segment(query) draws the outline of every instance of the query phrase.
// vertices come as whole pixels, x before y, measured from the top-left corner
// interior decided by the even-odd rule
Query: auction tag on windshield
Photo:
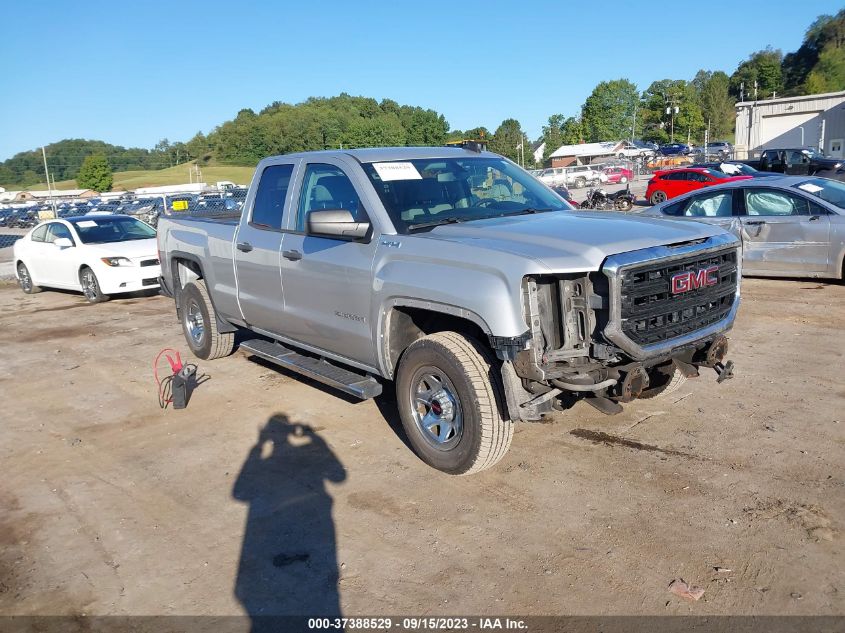
[[[189,206],[187,200],[175,200],[172,204],[172,209],[175,211],[182,211],[187,210]]]
[[[805,183],[798,186],[798,188],[813,194],[823,190],[823,188],[818,186],[811,183]]]
[[[388,162],[386,163],[373,163],[374,168],[378,174],[381,180],[385,182],[399,180],[420,180],[422,177],[414,165],[409,162]]]
[[[83,228],[91,228],[96,227],[98,226],[96,222],[89,220],[83,220],[85,221],[80,221],[76,223],[78,227]]]

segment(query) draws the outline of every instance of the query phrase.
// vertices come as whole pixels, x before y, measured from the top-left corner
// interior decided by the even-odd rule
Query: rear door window
[[[265,167],[260,179],[253,206],[250,224],[257,228],[271,230],[281,230],[285,202],[293,170],[293,164],[282,164]]]
[[[716,193],[712,193],[705,195],[696,196],[692,198],[682,214],[686,217],[728,217],[732,215],[732,191],[723,191]]]

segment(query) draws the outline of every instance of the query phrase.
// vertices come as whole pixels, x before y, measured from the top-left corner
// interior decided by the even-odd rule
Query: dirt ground
[[[152,374],[153,357],[164,346],[187,350],[170,299],[138,296],[89,307],[78,294],[52,292],[27,297],[13,285],[0,286],[0,419],[0,614],[265,614],[313,611],[329,614],[845,614],[845,471],[845,357],[845,285],[802,281],[746,279],[739,320],[731,336],[737,378],[717,386],[711,371],[665,400],[636,402],[618,416],[608,418],[582,403],[546,424],[520,424],[510,452],[494,470],[464,479],[445,476],[423,465],[404,444],[391,396],[357,404],[317,385],[250,360],[242,353],[198,366],[212,378],[196,390],[187,410],[159,410]],[[706,590],[698,603],[675,597],[666,587],[677,577]]]

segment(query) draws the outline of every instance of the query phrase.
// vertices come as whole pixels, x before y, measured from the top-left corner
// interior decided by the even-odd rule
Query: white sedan
[[[21,288],[28,295],[47,287],[81,291],[89,302],[96,303],[107,300],[109,295],[158,288],[160,271],[155,229],[145,223],[126,215],[72,217],[47,221],[38,225],[14,244],[15,273]]]

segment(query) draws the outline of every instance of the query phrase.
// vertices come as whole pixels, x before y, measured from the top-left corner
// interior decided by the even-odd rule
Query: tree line
[[[276,101],[258,112],[246,108],[207,134],[200,132],[186,142],[172,142],[163,138],[153,149],[127,148],[98,141],[68,139],[47,146],[51,175],[57,180],[77,178],[86,156],[100,156],[113,171],[160,169],[188,162],[253,165],[264,156],[302,151],[373,146],[436,145],[462,138],[486,138],[490,149],[518,161],[521,145],[527,166],[534,166],[528,140],[518,120],[508,117],[492,132],[482,126],[466,130],[452,130],[444,116],[435,110],[343,93],[334,97],[313,97],[295,105]],[[642,91],[626,78],[599,82],[576,114],[550,116],[539,140],[545,143],[544,160],[561,145],[635,138],[662,143],[670,140],[702,142],[707,129],[711,140],[730,140],[735,122],[735,101],[845,90],[845,8],[833,16],[821,15],[809,26],[799,50],[783,55],[780,50],[769,48],[752,53],[730,76],[722,70],[701,70],[691,79],[660,79]],[[0,185],[29,186],[45,180],[40,149],[20,153],[0,164]]]

